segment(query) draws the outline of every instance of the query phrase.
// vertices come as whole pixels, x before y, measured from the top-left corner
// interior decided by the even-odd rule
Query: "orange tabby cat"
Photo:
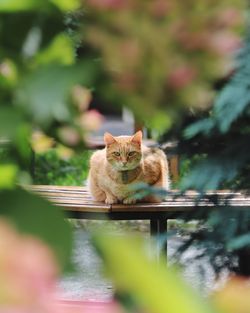
[[[124,136],[114,137],[109,133],[104,133],[104,140],[106,145],[105,149],[97,151],[93,154],[90,161],[89,184],[90,191],[95,200],[111,204],[118,203],[131,204],[137,202],[133,197],[133,192],[131,189],[131,185],[136,183],[143,182],[153,186],[169,189],[168,166],[165,154],[161,150],[147,147],[142,144],[142,132],[138,131],[134,136]],[[149,196],[141,200],[147,202],[158,202],[161,200],[155,196]]]

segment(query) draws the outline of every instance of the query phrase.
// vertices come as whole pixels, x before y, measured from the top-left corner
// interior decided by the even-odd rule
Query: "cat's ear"
[[[131,140],[131,142],[136,144],[141,145],[142,141],[142,131],[139,131],[135,133],[135,136],[134,134]]]
[[[109,133],[107,132],[105,132],[104,137],[104,141],[107,146],[112,144],[116,142],[115,138]]]

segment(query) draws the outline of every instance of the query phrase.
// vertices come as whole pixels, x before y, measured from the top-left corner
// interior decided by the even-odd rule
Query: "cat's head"
[[[104,135],[104,141],[106,145],[106,154],[107,160],[117,171],[131,170],[137,167],[141,161],[142,153],[141,147],[142,139],[142,132],[138,131],[135,135],[131,136],[121,136],[115,137],[110,134],[106,132]]]

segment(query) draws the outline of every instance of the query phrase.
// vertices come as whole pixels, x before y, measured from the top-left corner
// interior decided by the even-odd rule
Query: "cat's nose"
[[[124,161],[123,159],[122,163],[125,167],[126,163],[127,165],[127,161]]]

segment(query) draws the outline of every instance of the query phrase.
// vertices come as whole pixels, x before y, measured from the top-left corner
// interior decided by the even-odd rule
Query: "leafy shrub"
[[[91,152],[87,150],[80,154],[77,154],[68,159],[61,159],[57,154],[55,150],[52,149],[43,154],[36,155],[34,179],[35,184],[56,185],[84,185],[87,178],[88,170],[89,164],[88,166],[89,159]]]

